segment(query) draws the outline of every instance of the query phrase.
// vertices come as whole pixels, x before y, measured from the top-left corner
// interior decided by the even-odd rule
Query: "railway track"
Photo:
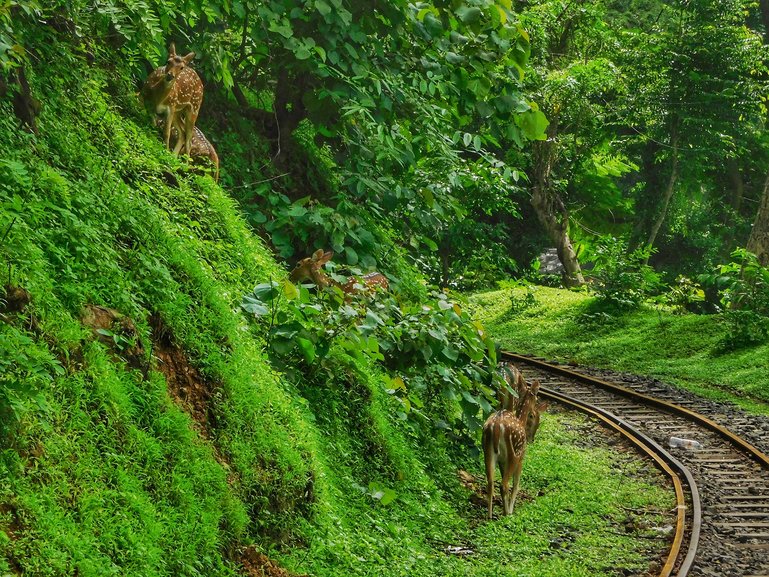
[[[676,489],[678,518],[673,544],[659,577],[769,577],[769,456],[743,437],[751,435],[750,417],[738,417],[706,401],[700,401],[661,384],[656,385],[643,382],[622,385],[529,357],[504,352],[503,359],[517,364],[528,380],[536,378],[542,382],[544,396],[591,414],[614,428],[629,432],[628,438],[641,450],[650,455],[671,479]],[[701,448],[668,447],[671,437],[697,440]]]

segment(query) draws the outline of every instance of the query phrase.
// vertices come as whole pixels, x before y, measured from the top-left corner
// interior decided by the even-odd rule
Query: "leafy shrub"
[[[615,308],[628,310],[636,308],[660,286],[660,276],[646,263],[651,252],[652,248],[640,248],[629,252],[625,240],[608,236],[600,239],[595,246],[595,269],[593,275],[594,281],[591,288],[601,302]]]
[[[330,350],[340,350],[353,359],[367,358],[379,363],[393,376],[389,378],[388,391],[398,402],[397,416],[415,426],[425,422],[441,428],[449,427],[444,420],[455,416],[422,412],[425,405],[443,398],[458,402],[462,410],[461,418],[450,426],[473,432],[481,427],[479,411],[490,411],[493,394],[492,382],[500,378],[492,368],[496,366],[496,346],[479,323],[471,319],[457,303],[450,301],[444,293],[432,293],[430,303],[401,303],[391,294],[357,294],[347,301],[339,288],[330,287],[313,295],[306,286],[296,286],[287,281],[259,285],[243,299],[242,308],[268,324],[268,345],[272,362],[281,370],[289,374],[297,369],[311,374],[324,373],[324,380],[332,380],[338,368],[331,361]]]
[[[701,305],[705,300],[705,293],[699,283],[686,276],[679,275],[668,292],[663,295],[663,301],[673,307],[678,312],[682,313],[686,311],[699,311]]]
[[[722,349],[729,350],[746,346],[764,341],[769,337],[769,268],[761,266],[755,254],[743,249],[737,249],[731,255],[734,260],[730,263],[719,266],[714,273],[701,275],[700,280],[705,284],[715,287],[718,291],[726,328],[726,333],[720,343]]]

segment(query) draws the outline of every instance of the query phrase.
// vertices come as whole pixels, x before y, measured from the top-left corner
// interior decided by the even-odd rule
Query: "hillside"
[[[396,296],[349,312],[342,304],[330,310],[354,317],[357,326],[280,356],[273,322],[246,313],[240,304],[257,286],[275,281],[285,291],[286,270],[242,216],[249,208],[238,205],[226,188],[243,185],[234,167],[270,160],[234,132],[218,132],[213,118],[237,119],[236,105],[212,88],[210,97],[217,107],[202,124],[221,149],[223,189],[166,152],[135,97],[143,78],[106,43],[93,45],[96,55],[54,27],[47,29],[25,69],[32,95],[41,103],[35,133],[23,126],[8,97],[0,102],[0,244],[5,284],[0,321],[0,573],[8,575],[219,575],[281,573],[265,554],[293,572],[321,575],[498,575],[500,565],[514,566],[517,575],[561,576],[616,575],[617,570],[642,572],[660,553],[635,535],[617,532],[633,509],[651,525],[662,522],[671,497],[659,488],[656,475],[627,458],[577,442],[586,423],[564,415],[548,415],[527,462],[520,515],[488,524],[479,494],[480,465],[472,423],[484,405],[481,367],[493,353],[481,327],[444,296],[428,296],[416,272],[395,251],[380,261],[397,274]],[[326,305],[303,289],[307,314]],[[476,479],[463,486],[456,472],[468,468]],[[349,348],[360,333],[366,336],[364,353]],[[410,323],[386,324],[394,310]],[[469,548],[468,556],[451,554],[450,546]],[[388,353],[379,343],[394,343],[404,348]],[[272,321],[293,308],[285,301]],[[374,333],[377,317],[389,332]],[[326,317],[314,323],[324,333]]]

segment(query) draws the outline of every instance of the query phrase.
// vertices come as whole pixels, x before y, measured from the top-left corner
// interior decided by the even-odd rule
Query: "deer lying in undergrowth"
[[[515,403],[509,396],[501,395],[502,407],[490,416],[484,424],[482,442],[486,470],[488,515],[492,520],[495,469],[498,465],[501,476],[501,490],[504,515],[511,515],[517,498],[523,461],[528,443],[532,442],[539,426],[541,413],[547,409],[547,403],[539,403],[538,394],[540,385],[539,380],[528,386],[516,368],[515,385],[518,389],[519,397]],[[513,483],[512,489],[509,484],[512,477]],[[505,375],[510,385],[509,377]]]
[[[186,155],[191,155],[192,140],[195,135],[194,129],[203,99],[203,84],[196,72],[189,65],[196,53],[191,52],[182,57],[176,54],[175,45],[171,42],[167,63],[153,71],[146,80],[140,95],[149,113],[163,117],[164,141],[167,149],[171,150],[171,136],[172,128],[176,129],[180,135],[173,150],[173,155],[178,155],[183,146]]]
[[[346,295],[370,291],[379,288],[387,290],[389,286],[389,281],[382,273],[373,272],[357,277],[351,277],[346,283],[340,283],[331,278],[322,268],[332,258],[334,253],[330,251],[325,252],[319,248],[312,256],[300,260],[289,275],[289,280],[294,283],[309,280],[321,289],[331,286],[337,287]]]
[[[195,126],[189,154],[190,158],[194,162],[200,159],[208,159],[203,162],[209,162],[213,167],[213,177],[217,183],[219,179],[219,157],[214,147],[199,128]],[[172,126],[171,137],[171,143],[179,144],[179,134],[176,128]],[[165,129],[164,124],[162,117],[156,117],[156,124],[160,129],[162,133]]]

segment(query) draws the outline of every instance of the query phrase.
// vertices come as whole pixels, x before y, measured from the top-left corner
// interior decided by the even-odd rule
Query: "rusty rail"
[[[607,411],[593,405],[548,388],[542,387],[540,394],[560,403],[570,406],[599,420],[625,437],[640,451],[648,455],[663,472],[670,477],[675,489],[677,504],[677,520],[673,543],[659,577],[671,577],[676,570],[675,577],[687,577],[696,556],[702,522],[702,509],[697,485],[690,471],[666,450],[652,439],[639,431],[628,422]],[[635,399],[646,404],[671,410],[671,406],[679,410],[679,414],[699,416],[698,422],[713,422],[708,419],[689,410],[658,399],[639,394],[634,391],[579,373],[538,360],[511,353],[503,352],[502,358],[533,365],[543,370],[565,376],[583,383],[595,385]],[[691,511],[687,508],[684,484],[688,487],[691,504]],[[689,531],[688,544],[683,555],[687,527]],[[730,433],[729,439],[739,438]]]

